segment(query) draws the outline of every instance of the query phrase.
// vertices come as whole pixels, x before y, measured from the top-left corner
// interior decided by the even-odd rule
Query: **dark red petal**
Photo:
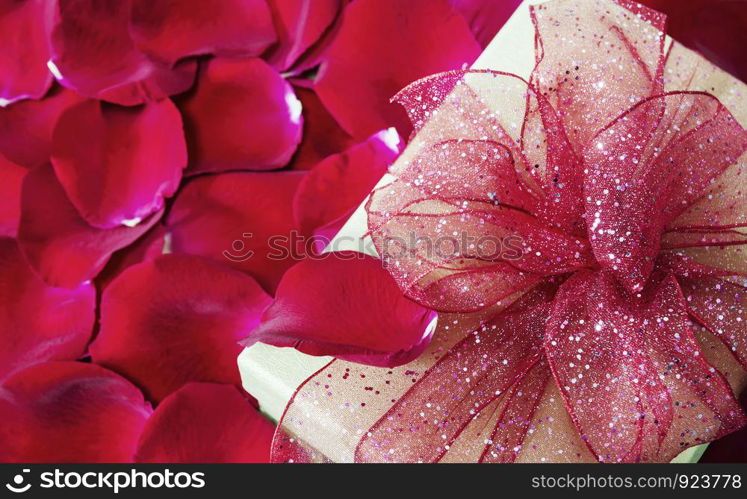
[[[15,237],[17,233],[20,216],[21,194],[22,182],[28,170],[8,160],[0,153],[0,236],[6,236]]]
[[[30,171],[24,179],[21,196],[21,217],[18,233],[19,245],[31,264],[47,282],[54,286],[73,287],[96,276],[106,263],[113,252],[127,246],[136,240],[161,218],[163,211],[155,213],[141,223],[133,227],[121,226],[111,229],[98,229],[90,226],[83,220],[68,199],[56,178],[52,166],[46,165]]]
[[[300,183],[293,202],[294,214],[302,234],[310,235],[317,229],[339,219],[340,226],[362,202],[387,171],[399,154],[401,142],[396,130],[392,128],[376,134],[367,140],[342,153],[329,156],[308,173]]]
[[[189,381],[205,381],[241,385],[235,359],[241,350],[238,341],[258,323],[261,312],[271,300],[253,279],[245,275],[199,257],[184,255],[164,255],[152,260],[130,267],[106,288],[101,298],[101,331],[89,349],[94,361],[126,376],[138,384],[150,400],[159,401]]]
[[[346,131],[358,138],[366,137],[380,129],[395,126],[403,137],[411,130],[404,111],[388,100],[400,89],[414,80],[436,72],[459,68],[465,63],[469,64],[479,55],[480,49],[463,18],[454,11],[446,0],[411,0],[406,5],[397,0],[361,0],[351,4],[345,9],[343,23],[338,34],[325,54],[315,87],[321,100]]]
[[[747,446],[744,445],[747,440],[747,426],[739,430],[716,441],[709,444],[699,462],[704,463],[743,463],[747,462]],[[739,399],[742,409],[747,412],[747,391],[743,391]]]
[[[305,172],[250,173],[240,172],[198,177],[186,184],[177,197],[170,211],[166,224],[171,234],[171,251],[175,253],[186,253],[204,256],[252,275],[268,292],[273,292],[284,272],[303,256],[304,246],[296,247],[299,242],[292,211],[292,199]]]
[[[223,57],[239,57],[258,56],[276,40],[272,19],[266,0],[223,0],[208,2],[201,0],[133,0],[130,33],[136,45],[140,50],[158,60],[170,65],[187,56],[210,54]]]
[[[20,2],[16,0],[0,0],[0,45],[2,49],[0,56],[0,107],[21,99],[29,98],[38,99],[44,95],[54,80],[47,67],[49,56],[49,49],[47,41],[47,31],[50,25],[53,3],[46,0],[29,0]]]
[[[258,341],[278,346],[291,346],[310,355],[332,355],[339,358],[373,365],[390,366],[403,364],[417,357],[429,342],[435,326],[435,313],[405,298],[394,281],[382,267],[381,261],[364,254],[347,251],[327,254],[325,258],[300,262],[288,271],[278,287],[275,300],[262,316],[261,324],[241,343],[248,346]]]
[[[640,0],[640,3],[667,14],[667,33],[677,41],[701,53],[710,61],[736,76],[743,81],[747,81],[747,61],[743,49],[747,44],[747,32],[743,29],[747,22],[747,10],[740,0],[689,0],[685,2],[678,0]]]
[[[132,81],[100,92],[93,96],[98,99],[126,106],[138,105],[145,102],[160,100],[169,96],[180,94],[190,89],[194,82],[198,67],[197,61],[187,60],[178,64],[173,68],[168,70],[155,64],[153,69],[149,71],[149,76],[144,79]]]
[[[511,16],[522,0],[449,0],[452,5],[466,20],[473,34],[482,47],[485,48],[504,24]]]
[[[257,411],[242,393],[235,386],[206,383],[188,383],[164,399],[146,424],[137,449],[135,460],[139,462],[172,463],[217,463],[221,462],[261,463],[270,461],[270,447],[275,427]]]
[[[15,240],[0,236],[0,318],[0,358],[0,379],[31,364],[52,360],[74,360],[82,356],[92,335],[95,316],[95,288],[90,284],[85,284],[73,289],[55,288],[47,285],[35,274],[22,255]]]
[[[291,87],[276,71],[260,59],[226,60],[214,59],[207,62],[201,71],[196,91],[180,101],[179,106],[183,113],[189,147],[190,173],[211,171],[215,172],[235,169],[254,170],[269,170],[281,167],[288,163],[301,139],[302,123],[302,108]]]
[[[91,100],[74,107],[63,114],[54,132],[52,161],[57,177],[72,203],[84,219],[92,226],[106,229],[136,223],[162,208],[164,200],[175,192],[181,179],[182,169],[187,165],[187,153],[179,111],[169,99],[134,108],[112,106]]]
[[[30,168],[36,167],[48,162],[50,157],[53,131],[61,114],[69,108],[83,101],[83,97],[74,92],[56,85],[42,100],[27,100],[19,102],[0,110],[0,152],[12,161],[20,165]]]
[[[49,65],[60,83],[84,95],[124,105],[135,105],[151,100],[159,100],[165,97],[183,92],[190,88],[194,80],[197,62],[191,61],[174,68],[162,63],[155,62],[136,48],[128,29],[132,1],[103,2],[92,0],[59,0],[50,39],[52,56]]]
[[[152,260],[164,253],[167,246],[168,233],[164,226],[160,223],[155,225],[152,229],[130,245],[113,253],[103,270],[97,275],[96,280],[97,289],[103,291],[111,282],[128,268],[136,264]]]
[[[279,40],[277,47],[272,50],[267,57],[268,62],[280,71],[284,71],[293,66],[296,61],[318,41],[338,16],[343,6],[343,0],[268,0],[273,15],[275,26]]]
[[[690,327],[685,302],[674,278],[656,275],[640,296],[629,296],[613,276],[602,272],[578,272],[561,286],[547,324],[545,346],[554,375],[569,412],[584,441],[599,460],[604,462],[669,461],[685,448],[719,438],[744,425],[745,419],[724,377],[707,362]]]
[[[132,462],[139,435],[152,410],[140,391],[128,381],[116,374],[96,365],[73,362],[48,362],[29,367],[6,380],[0,391],[0,435],[3,445],[0,449],[0,462]]]
[[[330,155],[342,152],[354,144],[354,140],[339,125],[326,109],[313,90],[299,87],[294,87],[296,95],[302,103],[304,123],[303,128],[303,138],[293,159],[291,167],[298,170],[309,170],[316,166],[318,162]]]

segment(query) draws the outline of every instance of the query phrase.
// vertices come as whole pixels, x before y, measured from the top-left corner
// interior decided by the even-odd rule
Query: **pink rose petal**
[[[343,0],[268,0],[273,16],[279,40],[278,45],[269,54],[267,58],[269,63],[281,71],[287,70],[324,35],[340,13],[344,2]]]
[[[259,58],[236,60],[212,59],[201,69],[197,90],[180,101],[179,106],[183,114],[189,147],[190,173],[215,172],[240,169],[247,170],[269,170],[279,168],[287,164],[301,139],[302,121],[302,108],[291,87],[276,71]]]
[[[18,233],[19,245],[34,269],[49,283],[54,286],[73,287],[96,276],[106,263],[113,252],[130,245],[162,217],[163,211],[158,211],[134,227],[122,226],[110,229],[98,229],[90,226],[83,220],[68,199],[56,178],[52,167],[48,165],[39,167],[29,172],[24,179],[21,196],[21,216]]]
[[[96,98],[123,105],[135,105],[184,92],[192,86],[196,69],[196,62],[190,61],[173,68],[165,64],[156,62],[138,50],[130,36],[128,28],[132,4],[131,0],[104,2],[93,0],[58,0],[50,41],[51,51],[50,67],[60,83],[88,97]]]
[[[306,172],[288,172],[266,173],[238,172],[196,178],[186,184],[177,197],[171,209],[166,223],[171,235],[171,252],[184,253],[204,256],[252,275],[269,292],[273,292],[284,272],[303,256],[305,248],[294,243],[299,238],[292,212],[293,196]]]
[[[150,400],[159,401],[189,381],[205,381],[241,385],[235,359],[241,350],[238,341],[257,324],[262,311],[271,300],[251,277],[203,258],[186,255],[163,255],[154,260],[131,266],[106,288],[101,299],[101,330],[89,350],[94,361],[128,377],[139,385]]]
[[[21,194],[22,182],[28,170],[8,160],[0,153],[0,236],[6,236],[15,237],[17,233],[20,216]]]
[[[344,222],[363,201],[383,176],[399,154],[402,143],[394,128],[377,133],[367,140],[343,152],[328,157],[311,170],[301,182],[295,196],[293,205],[295,217],[302,234],[311,235],[317,229],[339,219],[338,230]]]
[[[339,358],[373,365],[390,366],[404,364],[417,357],[429,343],[435,324],[435,313],[405,298],[395,282],[382,266],[381,261],[365,254],[347,251],[328,254],[327,258],[302,261],[287,271],[278,288],[275,300],[262,316],[261,323],[243,342],[246,347],[258,341],[278,346],[291,346],[309,355],[332,355]]]
[[[484,49],[490,43],[496,34],[511,16],[521,2],[521,0],[449,0],[453,7],[464,17],[476,39]]]
[[[346,131],[355,137],[364,138],[381,129],[395,126],[402,136],[408,136],[411,129],[404,111],[398,105],[390,103],[389,99],[404,86],[417,79],[436,72],[459,68],[474,61],[481,51],[463,18],[453,10],[446,0],[411,0],[406,3],[396,0],[357,0],[345,9],[343,23],[334,41],[324,55],[315,88],[321,100]]]
[[[133,0],[130,29],[130,33],[137,47],[143,52],[170,66],[183,57],[207,54],[223,57],[239,57],[258,56],[275,42],[276,38],[271,15],[266,0],[222,0],[207,2],[203,0]]]
[[[292,168],[298,170],[309,170],[313,168],[323,159],[333,154],[342,152],[356,143],[351,136],[344,131],[337,122],[329,113],[313,90],[296,86],[294,91],[302,104],[304,124],[303,138],[291,163]]]
[[[107,229],[126,224],[136,223],[162,208],[164,200],[175,192],[181,179],[181,173],[187,162],[187,153],[179,111],[169,99],[135,108],[126,108],[111,106],[95,101],[87,101],[68,110],[60,119],[53,138],[52,162],[57,176],[71,201],[83,218],[94,227]]]
[[[45,0],[0,0],[0,45],[3,49],[0,53],[0,107],[19,100],[28,98],[35,99],[41,98],[47,91],[54,80],[47,67],[49,56],[49,49],[47,41],[47,31],[50,25],[53,3]]]
[[[92,335],[95,316],[95,288],[90,284],[83,284],[73,289],[55,288],[48,285],[35,274],[19,250],[16,241],[10,238],[0,237],[0,318],[0,358],[0,379],[29,365],[49,360],[74,360],[82,356]]]
[[[130,267],[136,264],[152,260],[164,253],[167,247],[168,237],[168,233],[163,224],[157,223],[144,235],[128,246],[113,253],[103,270],[96,276],[96,283],[98,290],[103,291],[118,276]]]
[[[258,463],[269,462],[271,443],[275,427],[255,409],[247,398],[235,386],[206,383],[188,383],[162,401],[146,425],[139,443],[136,455],[136,462],[173,463],[216,463],[225,462]]]
[[[128,381],[116,374],[96,365],[74,362],[48,362],[29,367],[6,380],[0,390],[0,440],[4,443],[0,448],[0,462],[32,463],[37,462],[132,462],[139,435],[152,410],[140,391]]]
[[[741,0],[689,0],[685,2],[678,0],[640,0],[640,2],[667,15],[667,33],[677,41],[702,54],[706,58],[743,81],[747,81],[747,59],[743,48],[747,45],[747,31],[743,30],[747,22],[747,9]]]
[[[56,84],[42,100],[27,100],[21,101],[0,110],[0,152],[13,162],[26,167],[32,168],[49,162],[51,151],[53,131],[61,114],[71,107],[84,101],[83,97],[72,91]]]

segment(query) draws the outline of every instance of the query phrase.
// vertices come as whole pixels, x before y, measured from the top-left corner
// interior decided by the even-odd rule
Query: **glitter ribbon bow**
[[[405,106],[415,127],[412,154],[388,184],[375,190],[368,203],[369,229],[383,262],[409,297],[439,312],[439,322],[467,316],[477,318],[477,327],[437,348],[427,370],[391,401],[372,425],[360,423],[350,439],[356,461],[417,461],[466,460],[497,462],[537,459],[537,446],[553,446],[553,421],[569,417],[583,444],[557,459],[615,462],[668,461],[687,447],[716,439],[742,426],[746,421],[726,378],[706,358],[706,350],[727,349],[747,369],[746,299],[747,199],[745,180],[747,132],[715,96],[691,89],[693,74],[682,74],[664,36],[664,15],[626,0],[611,2],[556,0],[530,8],[535,34],[536,65],[529,79],[490,70],[456,71],[427,77],[408,86],[394,98]],[[277,460],[300,453],[281,435],[275,446]],[[548,413],[549,401],[561,398],[568,415]]]

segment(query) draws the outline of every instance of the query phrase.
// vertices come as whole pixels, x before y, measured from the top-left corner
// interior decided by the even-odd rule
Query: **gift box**
[[[283,421],[280,438],[293,443],[303,441],[303,460],[349,462],[361,459],[360,439],[386,415],[392,404],[429,369],[440,355],[480,324],[479,314],[469,317],[442,315],[437,320],[433,341],[425,352],[414,362],[395,368],[377,368],[324,357],[312,357],[289,348],[278,348],[258,343],[244,350],[238,360],[244,388],[258,400],[262,411],[274,421]],[[747,123],[747,86],[670,38],[666,38],[668,60],[664,77],[666,89],[705,91],[717,97],[743,126]],[[575,430],[555,387],[543,393],[536,419],[542,421],[523,442],[522,462],[584,462],[593,460]],[[529,1],[522,4],[475,63],[472,69],[488,69],[514,74],[528,79],[535,65],[535,32],[528,6],[543,2]],[[481,408],[463,431],[459,442],[444,445],[442,461],[477,461],[480,446],[490,438],[490,431],[502,411]],[[375,252],[367,239],[367,215],[364,203],[349,220],[328,249]],[[714,343],[701,345],[709,361],[719,368],[736,392],[745,384],[745,375],[721,344]],[[425,124],[390,170],[396,172],[416,155],[424,141],[420,136],[437,133],[444,120],[442,115]],[[706,445],[691,446],[675,458],[675,462],[696,462]],[[331,380],[345,379],[344,389],[329,387]],[[363,460],[388,460],[384,454]],[[386,175],[378,185],[388,184],[392,176]],[[445,109],[442,114],[454,113],[454,109]]]

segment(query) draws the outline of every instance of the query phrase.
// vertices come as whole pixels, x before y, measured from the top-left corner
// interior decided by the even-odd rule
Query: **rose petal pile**
[[[479,0],[219,0],[214,2],[161,0],[0,0],[0,209],[0,381],[0,461],[267,461],[273,428],[240,387],[235,361],[241,339],[262,322],[269,339],[313,353],[329,353],[379,364],[401,363],[415,356],[429,340],[432,312],[403,298],[389,276],[369,260],[296,262],[318,253],[399,154],[411,128],[405,114],[388,99],[403,86],[430,73],[469,66],[519,2]],[[373,329],[391,332],[383,348],[371,342]],[[324,326],[344,310],[344,319],[332,330]],[[348,295],[343,304],[330,297],[342,288]],[[307,341],[306,326],[312,327],[316,342]]]

